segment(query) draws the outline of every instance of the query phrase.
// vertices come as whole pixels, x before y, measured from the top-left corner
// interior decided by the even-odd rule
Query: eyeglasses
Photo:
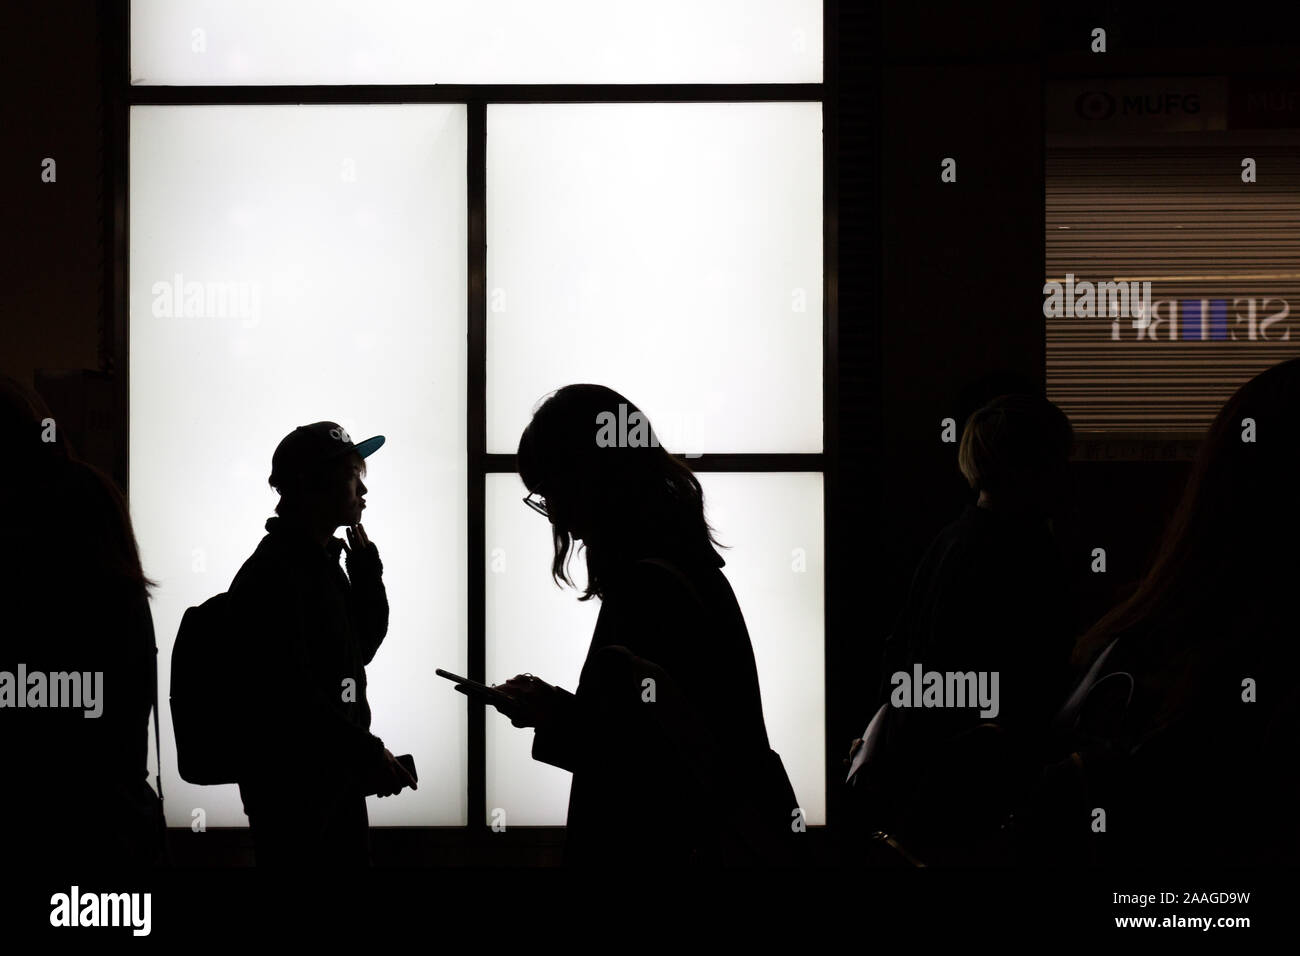
[[[545,498],[539,496],[536,501],[532,498],[534,493],[530,493],[529,495],[522,499],[526,505],[544,517],[550,518],[546,503]]]

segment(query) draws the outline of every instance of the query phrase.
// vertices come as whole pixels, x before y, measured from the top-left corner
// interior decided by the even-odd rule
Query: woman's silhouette
[[[1153,564],[1133,595],[1094,625],[1075,648],[1076,665],[1093,667],[1062,715],[1073,731],[1068,749],[1074,752],[1046,780],[1030,821],[1033,844],[1067,856],[1072,849],[1112,863],[1246,864],[1300,861],[1300,830],[1294,809],[1300,795],[1293,750],[1300,719],[1297,582],[1300,577],[1300,515],[1294,502],[1300,471],[1300,358],[1267,369],[1237,391],[1212,424]],[[1106,811],[1106,832],[1090,838],[1098,806]],[[1065,845],[1041,838],[1048,831],[1064,839]]]
[[[519,473],[530,494],[526,501],[550,520],[554,541],[553,578],[572,585],[566,565],[576,541],[585,549],[588,581],[582,600],[598,597],[603,604],[575,695],[523,674],[499,686],[513,701],[499,707],[518,726],[535,726],[533,757],[573,771],[568,820],[566,863],[786,862],[799,839],[792,824],[800,812],[779,758],[769,747],[753,653],[746,626],[705,518],[701,485],[691,471],[659,445],[641,411],[619,393],[600,385],[578,384],[560,389],[537,408],[518,448]]]
[[[21,663],[28,673],[102,675],[102,713],[90,720],[81,709],[23,709],[0,713],[5,728],[0,754],[13,782],[0,796],[0,833],[7,857],[19,864],[122,866],[155,863],[162,852],[165,830],[159,798],[147,781],[148,722],[155,695],[155,643],[148,591],[157,585],[144,575],[126,502],[109,475],[78,459],[39,396],[13,379],[0,376],[0,446],[5,449],[0,488],[5,500],[22,503],[11,512],[12,542],[0,558],[5,620],[0,630],[0,671],[13,674]]]

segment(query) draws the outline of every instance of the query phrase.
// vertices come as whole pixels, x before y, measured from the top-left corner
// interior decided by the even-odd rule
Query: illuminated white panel
[[[273,448],[295,426],[323,419],[338,420],[356,440],[383,433],[388,442],[368,460],[366,528],[381,552],[391,610],[389,635],[368,671],[374,730],[394,754],[413,753],[420,776],[420,790],[369,803],[374,825],[459,825],[465,822],[466,723],[463,705],[434,674],[434,667],[462,668],[466,660],[465,348],[466,122],[462,106],[277,107],[136,107],[131,113],[130,236],[130,503],[146,572],[162,583],[151,605],[158,637],[164,779],[170,825],[189,826],[191,808],[203,807],[210,827],[245,825],[237,787],[195,787],[178,780],[168,701],[171,647],[183,610],[224,589],[259,542],[277,499],[267,483]]]
[[[516,474],[487,475],[485,524],[486,582],[486,682],[498,684],[519,673],[529,673],[574,692],[600,609],[599,599],[579,603],[581,591],[557,588],[550,574],[553,549],[548,521],[521,502],[527,491]],[[493,708],[487,710],[486,786],[488,823],[494,808],[504,809],[506,826],[564,825],[571,773],[531,759],[533,731],[516,728]],[[580,554],[570,562],[570,575],[581,588],[586,582],[585,558]]]
[[[822,4],[816,0],[552,0],[461,0],[332,0],[133,0],[131,7],[131,82],[160,85],[543,83],[677,83],[822,82]]]
[[[754,648],[770,742],[783,759],[809,824],[825,823],[823,487],[821,474],[700,474],[708,517],[722,543],[726,574],[742,609]],[[527,493],[516,475],[490,475],[487,484],[487,679],[497,683],[523,671],[574,691],[599,611],[598,599],[579,604],[576,591],[556,589],[550,577],[551,546],[548,522],[519,501]],[[505,810],[507,825],[563,825],[571,774],[530,759],[533,731],[516,728],[490,708],[487,729],[487,821],[496,807]],[[571,567],[585,573],[581,557]]]
[[[512,454],[537,400],[565,383],[603,383],[635,399],[654,423],[662,444],[674,452],[822,452],[822,112],[817,103],[689,104],[508,104],[488,108],[488,451]]]

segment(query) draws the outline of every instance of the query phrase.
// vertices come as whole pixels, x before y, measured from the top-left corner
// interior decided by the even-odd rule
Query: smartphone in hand
[[[500,703],[509,704],[512,700],[510,695],[481,683],[464,678],[438,667],[434,672],[439,676],[449,680],[456,684],[459,689],[463,689],[466,693],[481,697],[489,703],[495,704]]]
[[[396,755],[395,760],[405,768],[412,778],[418,783],[418,776],[416,772],[414,760],[412,754]]]

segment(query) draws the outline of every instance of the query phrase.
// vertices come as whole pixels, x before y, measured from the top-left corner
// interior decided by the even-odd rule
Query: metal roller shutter
[[[1265,368],[1300,353],[1300,149],[1271,143],[1164,147],[1049,148],[1046,161],[1046,280],[1063,281],[1069,272],[1079,281],[1150,280],[1156,321],[1146,330],[1133,329],[1131,319],[1045,317],[1048,396],[1068,414],[1079,432],[1124,437],[1199,438],[1234,389]],[[1242,183],[1242,158],[1257,160],[1257,183]]]

